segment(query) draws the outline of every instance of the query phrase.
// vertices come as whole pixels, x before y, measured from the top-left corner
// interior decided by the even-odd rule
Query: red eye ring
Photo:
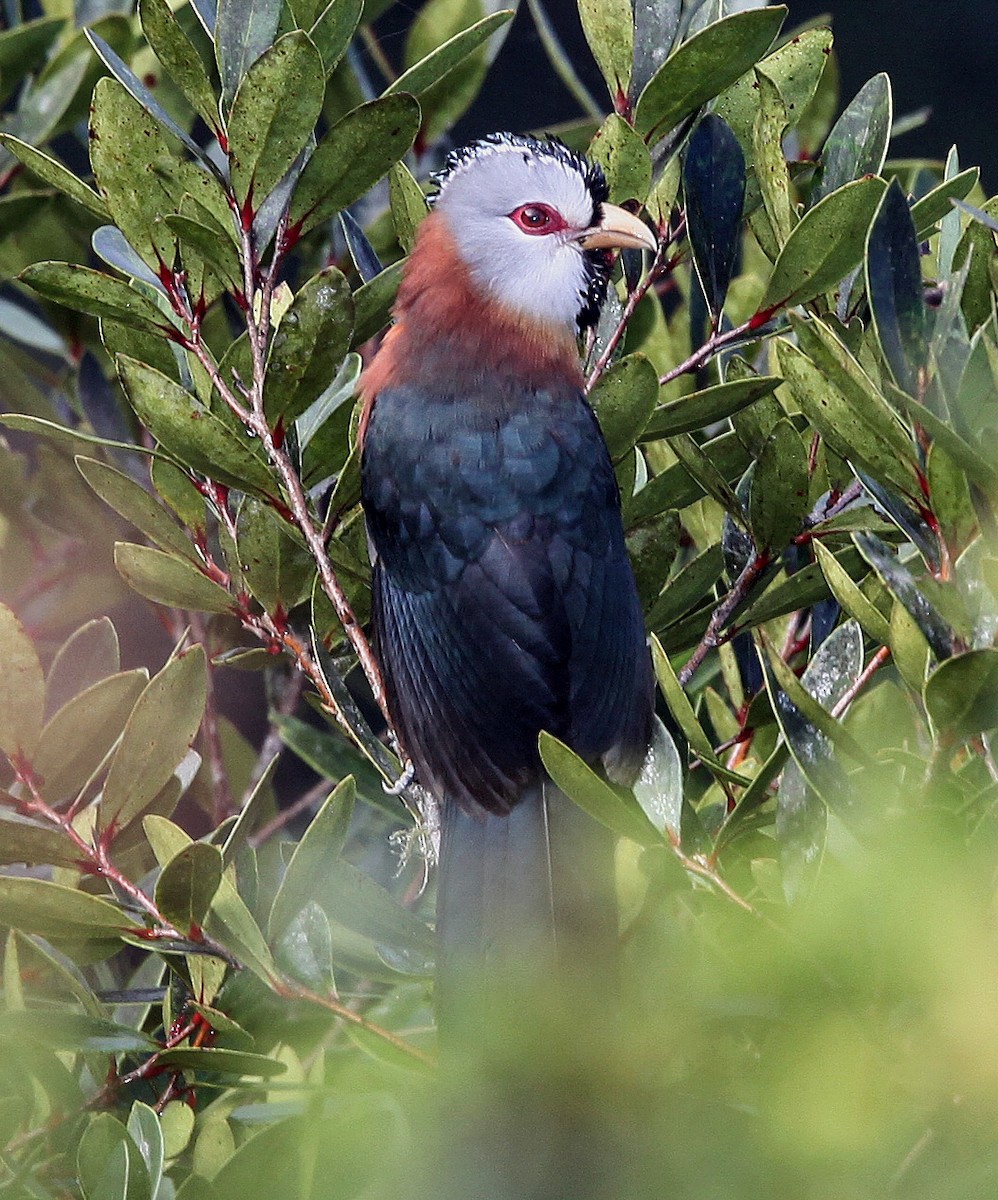
[[[557,210],[544,203],[529,203],[520,206],[507,215],[522,232],[532,235],[545,235],[554,233],[567,228],[567,223]]]

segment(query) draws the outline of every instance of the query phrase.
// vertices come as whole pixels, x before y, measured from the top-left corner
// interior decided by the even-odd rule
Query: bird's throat
[[[428,214],[422,223],[401,284],[394,311],[395,323],[360,380],[360,390],[368,408],[379,392],[389,387],[410,385],[478,392],[489,379],[499,382],[580,390],[583,382],[574,331],[559,323],[537,321],[501,306],[476,285],[460,255],[442,212]]]

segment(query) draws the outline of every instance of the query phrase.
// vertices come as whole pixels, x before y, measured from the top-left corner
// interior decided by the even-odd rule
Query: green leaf
[[[320,53],[326,75],[330,75],[348,48],[360,20],[364,7],[364,0],[332,0],[319,13],[309,31],[310,36]]]
[[[148,450],[143,447],[83,433],[78,430],[72,430],[55,422],[16,413],[0,414],[0,426],[32,434],[51,442],[71,454],[90,449],[95,445],[132,452],[154,458],[157,452]]]
[[[790,420],[784,419],[778,422],[770,434],[755,465],[751,485],[748,510],[749,526],[758,549],[782,551],[801,530],[809,507],[808,456],[800,436]]]
[[[290,226],[303,233],[328,220],[341,210],[352,204],[384,176],[393,164],[401,159],[411,146],[420,125],[420,109],[413,96],[401,94],[383,97],[350,111],[334,125],[320,142],[305,168],[292,197],[290,212]]]
[[[941,660],[949,657],[953,652],[953,632],[927,598],[907,567],[900,562],[892,548],[876,536],[864,533],[853,534],[853,540],[863,556],[872,567],[885,586],[913,618],[935,654]]]
[[[18,278],[44,298],[93,316],[112,319],[136,328],[164,330],[171,328],[168,319],[153,303],[127,284],[95,270],[72,264],[56,262],[37,262],[24,269]]]
[[[102,679],[117,672],[120,667],[120,653],[117,635],[111,620],[105,616],[87,622],[74,632],[58,650],[49,669],[46,686],[46,711],[52,714],[79,692]]]
[[[185,1101],[172,1101],[166,1105],[160,1116],[160,1123],[164,1141],[164,1154],[166,1159],[173,1159],[179,1156],[188,1146],[195,1122],[194,1112]]]
[[[659,833],[667,836],[676,843],[680,841],[683,800],[683,767],[675,742],[660,719],[656,715],[653,719],[651,741],[640,773],[634,784],[634,796],[645,815]]]
[[[608,116],[592,139],[586,156],[602,164],[610,190],[610,201],[617,204],[631,200],[644,203],[651,186],[652,168],[650,155],[644,142],[629,123],[615,112]]]
[[[760,96],[760,105],[753,132],[755,170],[762,201],[762,208],[755,211],[751,218],[752,229],[768,257],[775,260],[786,244],[798,220],[790,196],[789,172],[783,149],[783,139],[787,124],[786,110],[777,85],[757,67],[755,74]]]
[[[326,871],[333,869],[332,864],[342,853],[353,814],[355,787],[353,776],[348,776],[335,787],[314,817],[304,835],[298,843],[288,864],[270,914],[269,933],[272,940],[281,936],[292,920],[313,897],[317,879]]]
[[[151,1195],[148,1173],[140,1154],[122,1124],[109,1113],[100,1113],[91,1117],[77,1149],[77,1170],[81,1189],[86,1200],[147,1200]]]
[[[684,43],[664,63],[644,88],[637,102],[635,126],[649,144],[667,134],[684,118],[721,92],[752,67],[768,50],[779,32],[787,11],[782,5],[738,13],[711,24]]]
[[[735,492],[701,445],[688,434],[681,434],[668,439],[668,444],[684,469],[696,483],[737,521],[743,524],[744,516],[741,503]]]
[[[162,1052],[157,1059],[159,1064],[168,1067],[238,1078],[247,1077],[270,1078],[283,1074],[286,1070],[286,1064],[274,1058],[248,1052],[216,1048],[208,1049],[189,1047],[179,1047]]]
[[[248,497],[239,505],[237,541],[241,573],[252,594],[270,614],[282,608],[286,613],[309,597],[316,571],[315,563],[305,546],[290,534],[288,527],[263,503]]]
[[[42,63],[47,53],[64,27],[61,17],[45,17],[22,22],[0,32],[0,80],[2,87],[0,98],[5,98],[19,79]]]
[[[883,181],[877,178],[865,178],[848,184],[828,195],[806,213],[790,234],[777,259],[760,308],[764,311],[804,304],[836,287],[862,261],[868,231],[884,191]]]
[[[586,39],[606,82],[612,102],[621,94],[626,96],[630,86],[634,46],[634,14],[629,0],[578,0],[578,10]]]
[[[815,94],[832,45],[832,32],[826,27],[808,29],[787,40],[758,65],[776,85],[785,107],[789,124],[794,127],[803,115]],[[712,110],[727,122],[741,143],[750,164],[752,160],[752,134],[759,105],[759,97],[753,72],[749,71],[717,98]]]
[[[0,663],[4,664],[0,676],[0,751],[10,756],[21,754],[31,757],[41,732],[44,712],[45,690],[44,675],[34,646],[14,612],[0,603]]]
[[[148,684],[139,698],[125,727],[121,743],[112,761],[99,810],[99,825],[102,830],[121,829],[138,817],[166,784],[184,758],[199,729],[206,701],[207,679],[204,648],[197,645],[166,665]]]
[[[911,212],[898,182],[894,178],[883,197],[867,238],[866,273],[867,291],[877,338],[893,375],[899,386],[911,396],[921,396],[928,364],[929,322],[924,297],[919,250]]]
[[[75,460],[78,470],[96,494],[133,526],[145,534],[162,549],[176,552],[195,562],[199,560],[192,544],[154,497],[129,476],[109,465],[91,458],[76,456]]]
[[[877,411],[875,403],[864,405],[865,398],[876,394],[872,384],[867,391],[853,370],[843,347],[843,369],[834,379],[796,346],[781,340],[776,343],[777,362],[797,403],[814,427],[837,454],[866,468],[876,477],[888,481],[908,496],[918,496],[919,483],[914,466],[910,461],[911,450],[900,458],[895,438],[887,436],[876,423]]]
[[[662,840],[658,831],[631,795],[605,781],[566,745],[546,732],[541,732],[539,742],[540,754],[545,767],[555,784],[588,814],[612,831],[645,846],[660,845]]]
[[[155,901],[162,914],[182,933],[188,933],[201,924],[221,883],[223,867],[221,852],[215,847],[199,842],[194,842],[180,850],[162,869],[155,888]]]
[[[140,1101],[135,1101],[132,1106],[127,1123],[127,1131],[138,1149],[145,1164],[150,1180],[150,1197],[155,1200],[162,1174],[164,1155],[164,1139],[160,1124],[160,1119],[155,1110]]]
[[[284,176],[312,135],[321,112],[325,86],[323,63],[318,51],[305,32],[293,31],[281,37],[252,64],[240,83],[233,102],[227,128],[232,185],[241,207],[247,203],[257,209]]]
[[[282,740],[287,747],[318,774],[330,779],[341,779],[349,774],[357,778],[359,796],[397,819],[403,811],[397,797],[389,797],[382,788],[380,776],[365,759],[360,758],[352,745],[338,732],[321,730],[293,716],[274,713],[271,718],[280,732]]]
[[[200,55],[179,24],[166,0],[140,0],[139,11],[143,31],[151,48],[171,79],[176,83],[194,108],[212,129],[217,130],[220,122],[215,93]]]
[[[962,741],[998,727],[998,650],[986,648],[957,655],[942,663],[929,677],[925,685],[924,698],[926,708],[936,728]]]
[[[652,363],[641,354],[631,354],[622,359],[605,372],[594,389],[591,400],[613,460],[617,461],[632,448],[644,429],[654,409],[658,393],[658,375]]]
[[[142,1052],[148,1053],[157,1049],[157,1043],[150,1037],[134,1029],[94,1015],[58,1009],[43,1011],[25,1009],[15,1013],[7,1012],[0,1019],[0,1034],[8,1036],[13,1034],[32,1039],[59,1051]],[[35,942],[23,942],[37,954],[39,948]]]
[[[83,689],[56,712],[42,730],[33,762],[34,769],[41,778],[41,792],[51,805],[76,796],[97,769],[118,738],[133,707],[148,678],[143,668],[108,676]]]
[[[501,10],[486,17],[448,39],[403,73],[385,90],[384,97],[405,93],[419,97],[457,66],[494,33],[510,20],[514,14],[512,10]]]
[[[68,168],[46,153],[8,133],[0,133],[0,144],[25,166],[30,173],[69,197],[99,219],[106,222],[109,214],[99,195],[74,175]]]
[[[978,183],[980,173],[979,168],[973,167],[965,170],[944,181],[927,193],[911,206],[911,214],[918,240],[922,241],[932,233],[937,222],[953,212],[952,200],[964,200]]]
[[[355,316],[354,333],[350,349],[355,349],[374,336],[387,324],[405,265],[405,259],[391,265],[354,292]]]
[[[816,563],[812,563],[788,576],[778,574],[767,590],[740,615],[738,624],[745,628],[751,628],[792,612],[809,607],[829,597],[831,593],[824,576]],[[840,564],[853,578],[860,578],[867,573],[862,562],[861,556],[850,548],[836,555]]]
[[[822,153],[820,174],[812,190],[812,204],[847,184],[862,177],[879,175],[884,165],[890,138],[893,106],[890,79],[882,73],[869,80],[861,89],[836,122],[827,139]]]
[[[658,406],[641,435],[640,441],[650,441],[689,432],[709,426],[732,415],[774,391],[784,381],[778,376],[750,376],[709,387]]]
[[[0,816],[0,864],[24,863],[30,866],[39,865],[63,866],[73,868],[78,867],[80,855],[78,850],[65,834],[50,825],[43,825],[25,818],[15,817],[11,812],[5,811]],[[13,809],[16,802],[0,790],[0,797],[6,809]]]
[[[281,9],[281,0],[219,0],[214,33],[215,48],[225,101],[230,102],[235,95],[240,82],[252,65],[273,43],[277,34]]]
[[[266,412],[271,425],[281,417],[286,427],[315,401],[335,375],[350,346],[354,320],[354,300],[344,276],[335,268],[329,267],[315,275],[300,288],[276,331],[268,363],[264,391]]]
[[[236,607],[236,601],[225,589],[202,573],[193,563],[157,549],[133,543],[117,542],[114,548],[114,563],[118,572],[134,591],[154,602],[182,609],[207,612],[228,613]]]
[[[714,776],[746,787],[749,781],[737,773],[726,768],[717,756],[688,698],[670,661],[654,633],[651,638],[652,655],[657,680],[670,711],[687,738],[691,750],[708,768]]]
[[[666,586],[648,615],[648,627],[654,631],[662,630],[684,615],[691,609],[712,596],[712,590],[724,570],[724,558],[722,549],[719,543],[710,547],[685,566]]]
[[[834,597],[845,611],[858,622],[865,633],[880,644],[888,645],[890,641],[890,624],[844,569],[834,555],[819,540],[815,540],[813,546],[816,556]]]
[[[721,117],[708,112],[699,122],[687,146],[683,167],[683,183],[686,206],[687,229],[695,270],[713,320],[713,327],[717,329],[740,245],[741,220],[746,188],[745,159],[737,139]]]
[[[275,483],[265,462],[259,457],[256,443],[236,432],[232,425],[222,420],[190,392],[151,367],[122,355],[117,358],[118,373],[127,397],[141,422],[165,448],[193,469],[227,486],[267,493],[275,490]]]
[[[406,253],[411,252],[415,239],[417,227],[428,212],[426,199],[420,186],[403,162],[399,162],[392,167],[389,176],[389,195],[392,218],[399,244]]]
[[[7,925],[26,933],[57,941],[113,940],[120,930],[127,930],[134,926],[133,920],[114,904],[74,888],[36,878],[13,876],[0,876],[0,924]]]
[[[237,250],[228,232],[181,214],[167,214],[163,221],[180,242],[181,259],[191,276],[191,259],[196,257],[202,259],[201,270],[206,264],[215,270],[232,288],[241,290],[243,284],[242,271]],[[191,280],[192,292],[196,295],[198,289],[193,285],[196,280]]]

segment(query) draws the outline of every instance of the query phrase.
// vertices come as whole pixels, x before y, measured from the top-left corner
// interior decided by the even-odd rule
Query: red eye
[[[550,234],[566,228],[567,224],[559,212],[546,204],[540,203],[533,203],[520,206],[508,215],[513,222],[524,232],[530,234]]]

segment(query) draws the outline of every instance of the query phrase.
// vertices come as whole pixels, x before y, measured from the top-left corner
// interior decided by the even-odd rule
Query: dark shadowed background
[[[998,186],[998,88],[995,83],[995,66],[998,61],[998,0],[795,0],[790,0],[789,26],[830,13],[835,33],[845,103],[870,76],[885,70],[893,80],[896,116],[930,105],[933,113],[926,125],[899,138],[894,149],[898,156],[944,157],[952,143],[958,142],[962,164],[982,166],[984,184],[990,195]],[[519,130],[554,124],[578,113],[547,61],[526,7],[523,3],[499,58],[473,109],[457,127],[456,138],[475,137],[503,125]],[[571,57],[594,95],[602,95],[602,82],[583,39],[574,0],[547,0],[545,7]],[[388,15],[385,42],[390,53],[398,47],[401,35],[394,31],[407,24],[414,6],[399,4]]]

